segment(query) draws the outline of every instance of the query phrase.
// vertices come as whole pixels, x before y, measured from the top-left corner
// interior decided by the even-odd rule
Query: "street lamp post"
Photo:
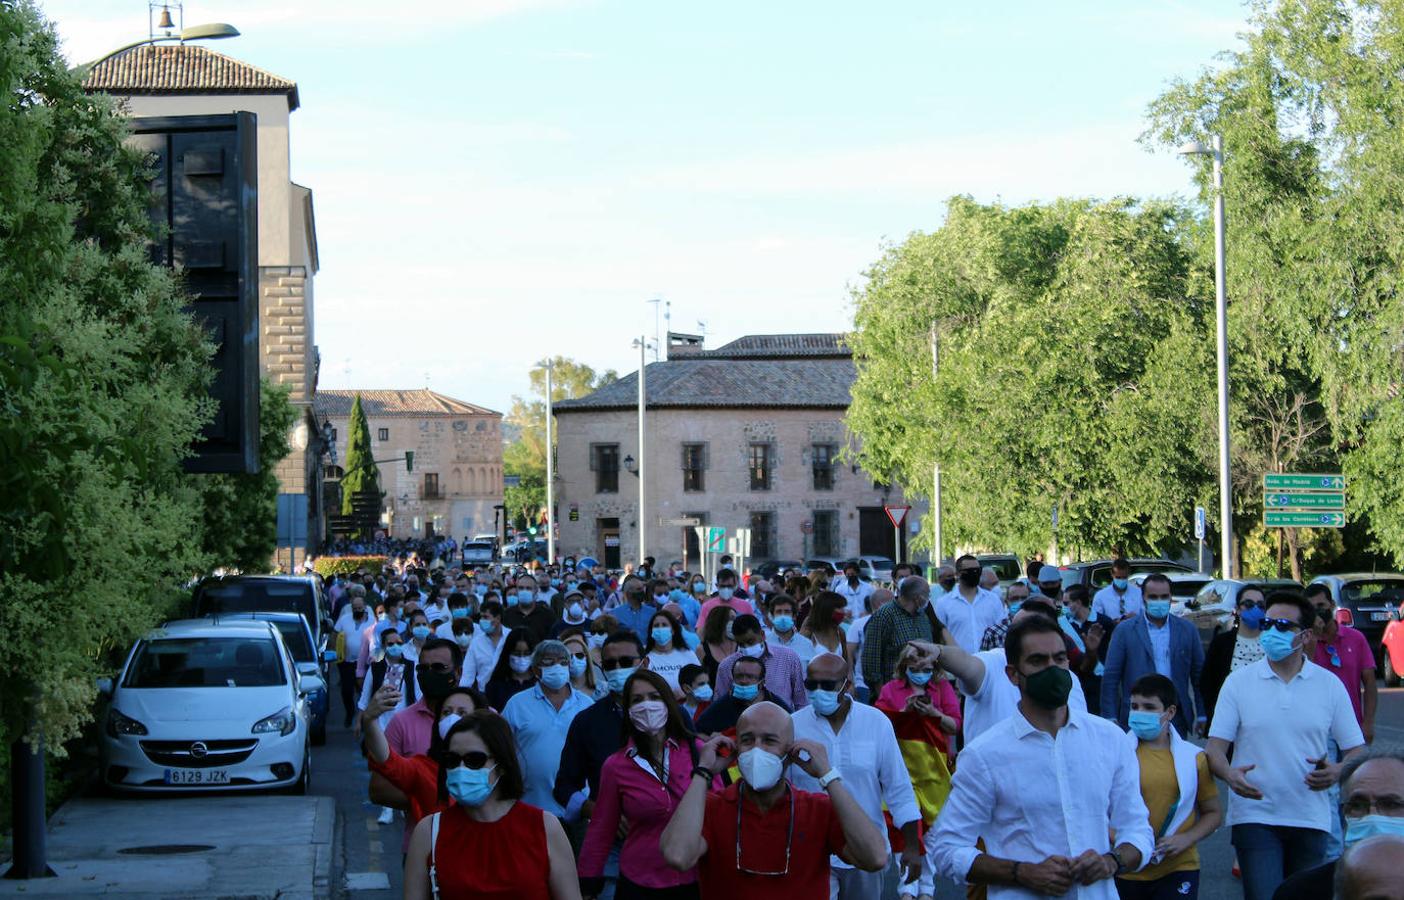
[[[646,407],[646,366],[647,336],[643,335],[633,341],[633,346],[638,347],[640,354],[640,365],[638,375],[638,504],[638,524],[639,542],[638,565],[642,567],[646,554],[646,474],[647,470],[645,417]]]
[[[546,486],[548,565],[553,564],[555,559],[555,518],[554,485],[553,404],[553,374],[554,360],[549,358],[545,362],[546,384],[546,414],[545,418],[546,438],[545,444],[546,466]]]
[[[176,41],[182,43],[195,40],[210,40],[237,37],[241,33],[233,26],[227,23],[208,23],[185,28],[177,33],[150,37],[129,43],[114,49],[93,60],[79,65],[74,70],[81,77],[98,64],[112,57],[140,46],[168,41]]]
[[[1233,516],[1230,457],[1225,257],[1225,214],[1222,167],[1223,160],[1222,137],[1214,134],[1209,145],[1194,141],[1181,147],[1179,153],[1186,155],[1209,155],[1212,159],[1212,179],[1214,195],[1213,218],[1215,237],[1215,268],[1219,461],[1222,575],[1227,578],[1236,574],[1233,557]]]
[[[933,490],[932,501],[933,523],[933,572],[941,566],[943,541],[942,526],[941,473],[939,460],[933,463]],[[933,321],[930,331],[930,345],[931,349],[933,384],[937,378],[939,367],[939,336],[937,323]]]

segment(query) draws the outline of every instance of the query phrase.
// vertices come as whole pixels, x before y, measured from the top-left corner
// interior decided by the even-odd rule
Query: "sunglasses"
[[[1243,601],[1238,604],[1238,608],[1245,610],[1253,608],[1265,608],[1265,604],[1263,602],[1253,601]]]
[[[1262,622],[1261,630],[1275,629],[1282,632],[1293,633],[1301,630],[1302,626],[1297,622],[1292,620],[1279,618],[1264,618]]]
[[[447,674],[452,672],[453,668],[449,665],[441,663],[435,663],[431,664],[420,664],[416,666],[416,671],[421,674]]]
[[[836,691],[841,688],[847,679],[815,679],[811,678],[804,681],[804,686],[807,691],[823,690],[828,691]]]
[[[638,661],[638,657],[628,656],[602,660],[601,664],[601,668],[606,671],[611,671],[617,669],[634,667]]]
[[[438,757],[441,766],[446,769],[451,769],[463,766],[473,770],[479,770],[487,766],[491,758],[487,753],[480,751],[471,751],[461,754],[448,750],[441,750]]]

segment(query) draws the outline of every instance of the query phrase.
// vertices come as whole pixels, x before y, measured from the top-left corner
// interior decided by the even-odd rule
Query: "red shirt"
[[[741,782],[720,791],[707,795],[702,834],[708,847],[698,867],[702,896],[741,900],[829,900],[830,855],[841,853],[846,843],[839,820],[827,795],[791,789],[764,813],[749,795],[745,800],[741,818],[741,866],[753,872],[784,872],[789,844],[788,876],[747,874],[737,866],[737,807]],[[791,823],[791,795],[794,799],[793,835],[787,839]]]
[[[500,820],[488,823],[474,821],[457,804],[442,813],[435,852],[431,856],[442,900],[551,900],[549,885],[550,864],[544,811],[518,800]]]
[[[422,817],[447,808],[447,802],[441,804],[438,798],[438,763],[426,755],[401,756],[392,749],[386,761],[381,764],[372,759],[368,762],[370,770],[381,775],[406,795],[410,805],[406,819],[406,829],[410,831]]]
[[[1351,701],[1357,722],[1363,724],[1362,694],[1363,688],[1363,672],[1375,670],[1374,656],[1364,635],[1358,630],[1346,625],[1339,625],[1335,641],[1328,642],[1324,636],[1318,638],[1313,660],[1318,665],[1335,674],[1344,684]]]

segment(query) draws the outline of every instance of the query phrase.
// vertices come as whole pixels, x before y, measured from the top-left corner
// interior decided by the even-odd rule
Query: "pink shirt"
[[[733,596],[731,600],[723,600],[717,595],[702,603],[697,622],[699,632],[706,622],[706,618],[712,609],[718,606],[725,606],[735,610],[737,615],[755,615],[752,605],[745,599]]]
[[[1336,675],[1345,685],[1358,723],[1363,725],[1362,697],[1364,672],[1375,670],[1374,657],[1367,640],[1361,632],[1349,626],[1339,625],[1335,642],[1329,642],[1323,637],[1319,637],[1313,659],[1315,663]],[[1335,660],[1331,650],[1335,649]]]
[[[922,690],[936,709],[955,720],[958,733],[962,720],[960,702],[950,681],[934,676]],[[874,705],[879,709],[896,713],[903,713],[908,698],[918,691],[906,678],[891,680],[883,686]],[[949,759],[953,761],[954,757],[948,737],[947,744],[943,747]]]
[[[667,784],[662,782],[647,763],[635,758],[632,742],[623,749],[609,756],[603,764],[596,804],[579,857],[579,873],[582,878],[597,878],[603,875],[604,866],[616,837],[621,817],[628,821],[630,829],[621,849],[619,873],[641,887],[660,889],[695,883],[698,877],[696,868],[680,872],[667,865],[659,848],[661,835],[690,784],[694,758],[687,745],[669,741],[667,759]],[[714,779],[713,788],[720,788],[720,782]]]

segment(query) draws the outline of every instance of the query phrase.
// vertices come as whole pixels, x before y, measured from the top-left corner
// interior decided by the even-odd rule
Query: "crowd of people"
[[[898,564],[890,587],[863,581],[857,568],[785,572],[768,581],[721,568],[710,578],[650,559],[619,574],[587,564],[466,567],[416,554],[330,581],[345,721],[359,733],[371,773],[370,797],[388,828],[402,815],[407,898],[878,898],[888,892],[929,900],[943,879],[987,897],[1192,898],[1199,892],[1199,842],[1227,823],[1246,900],[1358,896],[1404,858],[1404,754],[1370,753],[1376,697],[1371,657],[1358,632],[1336,621],[1328,592],[1242,590],[1233,628],[1204,649],[1194,629],[1170,613],[1170,583],[1154,573],[1135,585],[1123,560],[1104,589],[1068,588],[1051,565],[1002,590],[972,555],[938,569],[934,586],[913,566]]]

